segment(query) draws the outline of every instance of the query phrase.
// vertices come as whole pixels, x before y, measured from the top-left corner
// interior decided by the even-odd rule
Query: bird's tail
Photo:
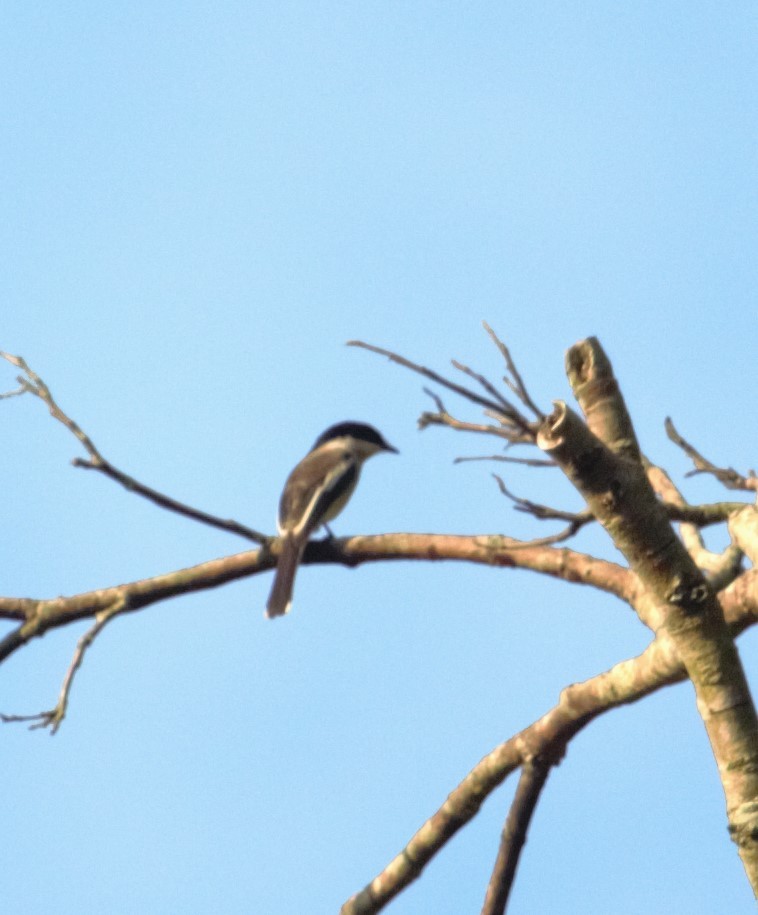
[[[273,583],[266,607],[266,617],[271,618],[286,614],[289,610],[291,605],[295,576],[305,544],[299,537],[285,536],[282,541],[282,546]]]

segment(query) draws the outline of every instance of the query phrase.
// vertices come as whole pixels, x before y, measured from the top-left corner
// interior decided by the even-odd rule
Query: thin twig
[[[8,399],[17,396],[21,395],[27,392],[27,388],[23,383],[17,388],[0,394],[0,400],[4,399]]]
[[[24,393],[28,392],[39,398],[47,405],[52,416],[68,428],[80,442],[93,459],[102,459],[92,440],[85,434],[78,424],[66,415],[55,402],[49,389],[40,377],[30,368],[22,357],[0,351],[0,356],[24,372],[26,377],[20,376],[17,379]]]
[[[504,915],[512,888],[521,852],[526,841],[529,826],[541,792],[545,784],[552,765],[542,758],[538,757],[526,762],[523,766],[517,789],[506,819],[494,868],[487,890],[482,910],[482,915]]]
[[[453,359],[450,364],[455,368],[477,381],[492,397],[500,403],[505,410],[510,411],[514,410],[513,405],[506,399],[501,394],[493,384],[488,379],[457,360]]]
[[[512,443],[523,443],[534,444],[539,423],[532,422],[520,413],[517,408],[495,390],[493,385],[481,376],[459,363],[452,363],[459,369],[482,384],[488,392],[494,392],[492,401],[470,389],[458,384],[431,370],[393,352],[361,341],[349,341],[346,345],[359,347],[386,357],[392,361],[428,378],[484,408],[485,415],[489,416],[497,421],[501,427],[497,432],[494,427],[450,421],[446,410],[442,418],[432,414],[422,414],[418,422],[421,428],[436,423],[467,431],[482,431],[502,437]]]
[[[695,470],[688,472],[686,476],[693,476],[700,473],[708,473],[714,475],[727,489],[758,492],[758,477],[753,469],[749,470],[747,477],[730,468],[720,468],[707,459],[679,434],[675,427],[671,418],[667,417],[665,421],[665,429],[669,439],[684,451],[692,461],[695,466]]]
[[[425,386],[422,390],[433,400],[437,409],[436,414],[426,411],[421,414],[417,421],[418,428],[422,431],[431,425],[443,425],[457,430],[492,435],[504,438],[511,444],[511,433],[500,425],[496,426],[475,423],[459,420],[450,414],[439,395]]]
[[[461,456],[455,459],[453,463],[459,463],[479,461],[497,461],[523,465],[533,467],[548,468],[556,468],[555,463],[551,460],[512,457],[507,455],[492,455],[490,456]]]
[[[516,496],[508,490],[502,478],[497,475],[493,474],[502,494],[514,502],[515,510],[530,514],[541,520],[564,520],[569,522],[567,527],[556,534],[526,542],[531,546],[547,546],[562,542],[574,536],[583,526],[594,521],[594,516],[586,509],[576,513],[564,511],[547,506]]]
[[[422,389],[425,394],[431,398],[434,402],[440,415],[448,416],[450,415],[445,406],[440,396],[428,387],[424,386]]]
[[[6,723],[17,722],[31,722],[30,730],[45,728],[49,727],[52,736],[57,732],[66,715],[69,698],[74,678],[82,663],[86,652],[106,625],[112,619],[126,608],[127,603],[123,596],[119,596],[111,606],[95,614],[96,623],[79,639],[71,662],[64,678],[56,705],[50,710],[30,715],[10,715],[0,714],[0,720]]]
[[[498,401],[485,398],[470,389],[455,383],[449,380],[430,369],[415,363],[391,351],[357,340],[351,340],[346,343],[347,346],[359,347],[386,357],[390,360],[433,381],[475,403],[500,414],[503,408]]]
[[[424,411],[417,420],[418,427],[422,430],[432,425],[442,425],[457,430],[492,435],[510,440],[510,434],[504,429],[498,426],[475,423],[459,420],[447,413],[432,413]]]
[[[586,509],[579,512],[571,512],[534,502],[517,496],[508,490],[503,481],[498,475],[492,474],[498,484],[502,494],[514,502],[515,510],[530,514],[541,520],[563,520],[575,523],[580,527],[595,520],[592,514]]]
[[[513,382],[505,376],[504,381],[521,402],[531,410],[540,422],[545,419],[545,415],[538,407],[529,394],[524,382],[511,356],[509,349],[498,337],[494,331],[487,323],[483,321],[483,327],[497,347],[506,362],[507,368],[513,378]]]
[[[178,501],[143,484],[124,473],[104,459],[98,461],[75,458],[72,462],[73,466],[97,471],[119,483],[126,489],[143,497],[163,508],[204,524],[235,534],[260,544],[270,541],[271,537],[231,519],[223,519]]]
[[[26,377],[19,376],[20,390],[9,392],[8,396],[29,392],[41,400],[47,405],[52,416],[60,422],[78,439],[89,455],[89,459],[75,458],[72,462],[73,466],[97,471],[117,482],[129,491],[141,496],[161,507],[191,519],[240,536],[261,544],[267,544],[271,538],[260,532],[232,520],[220,518],[173,499],[125,474],[103,457],[90,437],[58,406],[46,384],[27,364],[22,357],[0,352],[0,356],[22,370]]]

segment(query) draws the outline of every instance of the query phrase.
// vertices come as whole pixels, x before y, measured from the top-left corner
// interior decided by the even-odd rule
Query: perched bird
[[[355,489],[363,462],[379,452],[397,452],[372,425],[349,421],[332,425],[320,435],[309,452],[292,471],[284,486],[279,505],[278,528],[282,543],[274,580],[266,608],[266,615],[271,618],[286,614],[290,608],[296,572],[306,545],[313,532],[334,518],[341,512]]]

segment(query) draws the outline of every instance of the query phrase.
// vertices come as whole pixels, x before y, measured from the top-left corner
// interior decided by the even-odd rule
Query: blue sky
[[[418,379],[374,356],[342,346],[351,337],[389,347],[445,372],[453,356],[497,378],[501,361],[480,327],[485,318],[508,343],[539,403],[569,396],[562,354],[577,339],[597,334],[614,362],[645,450],[681,480],[688,465],[662,432],[666,415],[713,460],[745,470],[756,463],[758,439],[748,400],[756,380],[756,25],[755,6],[747,3],[95,3],[15,4],[2,10],[1,348],[24,356],[112,462],[143,481],[211,512],[271,531],[285,475],[324,427],[345,417],[372,421],[402,453],[372,462],[336,534],[394,531],[499,532],[527,538],[546,533],[502,501],[486,464],[452,465],[457,455],[490,453],[494,446],[440,429],[416,432],[415,417],[429,405]],[[355,569],[309,568],[300,575],[292,616],[275,625],[262,618],[270,574],[164,604],[115,622],[92,648],[75,684],[69,717],[56,737],[4,726],[6,911],[31,913],[330,913],[384,866],[483,754],[554,705],[561,689],[644,649],[649,636],[625,606],[599,594],[505,570],[399,563]],[[597,721],[574,742],[539,803],[510,913],[753,912],[751,894],[727,834],[721,789],[689,686],[682,685]],[[49,597],[135,580],[245,549],[245,542],[172,516],[69,464],[78,445],[36,402],[17,399],[0,404],[6,533],[3,594]],[[512,788],[508,782],[388,912],[478,912]],[[0,667],[0,711],[36,711],[52,704],[82,627],[52,633]],[[576,509],[577,497],[551,473],[513,469],[507,481],[518,494]],[[724,497],[712,482],[697,477],[684,487],[693,502]],[[758,641],[748,632],[740,646],[754,688]],[[598,532],[587,532],[576,546],[613,555]]]

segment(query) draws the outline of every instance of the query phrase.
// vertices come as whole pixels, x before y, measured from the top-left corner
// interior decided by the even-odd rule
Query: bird
[[[331,537],[327,522],[332,520],[344,509],[356,486],[363,463],[370,457],[381,452],[398,453],[373,426],[361,422],[345,421],[330,426],[316,440],[311,449],[290,473],[281,495],[278,514],[278,528],[281,544],[275,576],[266,606],[266,617],[271,618],[282,616],[290,611],[296,572],[306,545],[311,535],[322,525]]]

